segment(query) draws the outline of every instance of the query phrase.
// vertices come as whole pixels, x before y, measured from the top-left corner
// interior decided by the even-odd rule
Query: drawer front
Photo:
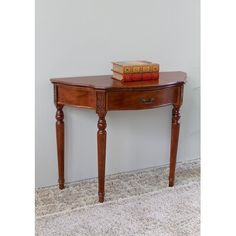
[[[144,91],[127,91],[123,92],[119,91],[113,91],[108,93],[108,110],[123,110],[144,109],[148,109],[166,105],[170,104],[174,104],[177,103],[180,98],[180,91],[181,93],[180,87],[170,87],[172,88],[167,88],[158,90]]]
[[[94,90],[85,88],[79,88],[70,86],[62,85],[58,85],[57,88],[57,102],[60,104],[89,108],[94,108],[96,107],[95,92]]]

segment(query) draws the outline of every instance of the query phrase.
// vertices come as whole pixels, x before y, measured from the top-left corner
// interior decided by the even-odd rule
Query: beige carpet
[[[192,162],[183,164],[177,166],[175,187],[171,188],[168,187],[168,168],[152,168],[140,171],[111,175],[106,178],[106,198],[103,204],[97,203],[97,179],[93,179],[82,181],[68,185],[65,189],[61,191],[56,187],[41,188],[36,190],[36,235],[44,236],[57,235],[69,236],[78,235],[89,235],[94,236],[111,235],[140,235],[191,236],[200,235],[200,169],[199,162]]]

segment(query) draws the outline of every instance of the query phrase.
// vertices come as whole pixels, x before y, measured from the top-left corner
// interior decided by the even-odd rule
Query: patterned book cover
[[[113,78],[118,80],[126,82],[127,81],[135,81],[148,80],[152,80],[159,79],[159,72],[152,72],[140,73],[136,73],[124,74],[118,73],[114,71],[113,72]]]
[[[151,72],[159,72],[159,64],[150,62],[148,61],[122,61],[118,62],[112,62],[113,66],[113,71],[115,71],[122,74],[136,73]]]

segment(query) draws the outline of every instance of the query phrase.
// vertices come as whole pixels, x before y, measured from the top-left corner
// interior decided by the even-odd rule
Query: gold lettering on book
[[[148,66],[143,66],[143,72],[149,72],[150,71],[150,67]]]

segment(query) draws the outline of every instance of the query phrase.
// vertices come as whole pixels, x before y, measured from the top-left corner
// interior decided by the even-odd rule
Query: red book
[[[148,80],[152,80],[159,79],[159,72],[151,72],[139,73],[123,74],[113,71],[113,78],[118,79],[118,80],[126,82],[127,81],[135,81]]]

